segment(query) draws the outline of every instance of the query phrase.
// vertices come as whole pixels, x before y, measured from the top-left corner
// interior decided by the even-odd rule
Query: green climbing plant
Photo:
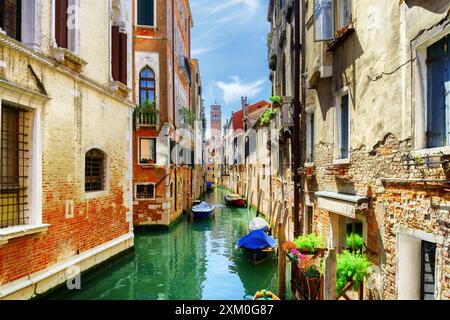
[[[273,103],[271,104],[281,104],[282,102],[282,98],[279,96],[276,95],[271,97],[270,98],[269,100]]]
[[[180,114],[186,124],[193,125],[197,119],[196,116],[195,112],[194,112],[190,110],[186,107],[182,107],[179,112],[180,112]]]
[[[260,121],[260,124],[264,126],[265,125],[271,122],[269,121],[276,115],[276,111],[272,108],[269,108],[262,114],[259,121]]]

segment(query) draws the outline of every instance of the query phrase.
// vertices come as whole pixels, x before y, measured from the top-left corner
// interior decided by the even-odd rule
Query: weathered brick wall
[[[442,292],[442,298],[448,298],[449,272],[448,246],[449,242],[449,216],[448,205],[450,197],[448,184],[411,184],[383,183],[381,178],[407,178],[445,180],[449,180],[449,172],[441,166],[436,168],[425,169],[418,160],[418,165],[409,169],[404,169],[402,156],[411,150],[411,140],[399,141],[390,134],[370,149],[363,145],[358,150],[351,150],[351,164],[347,166],[348,170],[343,174],[330,174],[328,170],[332,166],[334,145],[321,143],[315,146],[315,175],[307,177],[307,188],[313,198],[314,191],[331,191],[369,196],[371,200],[370,209],[363,213],[367,220],[368,235],[367,242],[369,250],[368,255],[374,263],[382,267],[384,279],[384,288],[385,298],[390,299],[395,298],[396,249],[397,241],[395,226],[400,226],[415,230],[421,230],[437,237],[442,237],[445,245],[437,247],[442,251],[437,260],[438,270],[442,270],[440,287]],[[319,209],[316,204],[314,215],[314,230],[318,233],[330,237],[330,223],[329,212]],[[445,210],[436,210],[441,205]]]
[[[40,234],[12,239],[7,244],[0,247],[0,283],[4,284],[27,276],[126,234],[130,233],[131,209],[130,170],[128,156],[130,149],[127,137],[131,135],[129,106],[112,98],[112,94],[107,94],[80,83],[48,67],[39,66],[37,69],[51,98],[42,109],[41,122],[42,136],[36,138],[42,141],[42,223],[50,225],[46,234]],[[106,190],[93,197],[89,197],[84,191],[84,163],[85,153],[93,148],[101,149],[106,155],[107,169]],[[74,217],[66,216],[66,204],[72,200],[74,204]],[[15,74],[10,73],[5,76],[9,81],[21,84]],[[13,64],[14,56],[10,56],[7,64]]]

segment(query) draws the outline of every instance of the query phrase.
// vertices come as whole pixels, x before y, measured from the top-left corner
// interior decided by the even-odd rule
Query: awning
[[[354,219],[356,218],[356,213],[360,211],[367,210],[369,207],[370,198],[361,196],[345,194],[341,193],[333,192],[322,191],[315,193],[319,209],[321,209],[348,217]]]

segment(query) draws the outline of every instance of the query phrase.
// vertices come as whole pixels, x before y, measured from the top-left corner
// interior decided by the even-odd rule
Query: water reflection
[[[236,249],[236,243],[247,231],[248,223],[256,212],[245,209],[230,209],[223,204],[224,190],[216,190],[212,193],[205,195],[205,200],[216,205],[215,218],[208,220],[195,222],[190,225],[185,219],[166,232],[136,232],[135,250],[82,277],[82,289],[78,291],[58,290],[46,299],[96,299],[109,300],[113,299],[158,300],[170,299],[174,300],[185,299],[192,300],[207,299],[234,300],[251,299],[255,292],[261,289],[268,289],[276,292],[277,284],[277,267],[276,260],[271,260],[255,267],[243,257],[240,251]]]

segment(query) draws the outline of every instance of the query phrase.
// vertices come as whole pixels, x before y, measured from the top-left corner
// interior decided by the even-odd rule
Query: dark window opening
[[[17,40],[17,41],[21,41],[21,0],[0,0],[0,28],[5,31],[8,36]]]
[[[308,235],[313,233],[313,212],[314,210],[312,206],[306,206],[305,221],[306,225],[305,226],[305,234]]]
[[[421,263],[421,300],[435,300],[435,273],[436,251],[436,244],[424,241],[422,242]]]
[[[155,197],[155,185],[153,184],[143,184],[141,185],[137,185],[136,188],[136,198],[139,199],[154,199]]]
[[[149,26],[154,26],[155,24],[154,18],[155,18],[154,4],[154,0],[138,0],[138,9],[137,7],[138,15],[138,25]]]
[[[450,99],[449,101],[450,92],[450,36],[447,36],[442,39],[431,46],[427,50],[427,74],[428,80],[427,91],[428,95],[427,110],[427,148],[431,148],[444,147],[450,145]]]
[[[1,150],[0,159],[1,167],[0,190],[0,228],[12,227],[13,226],[28,224],[28,175],[29,147],[28,143],[29,137],[29,122],[28,113],[24,110],[3,102],[1,113]]]
[[[349,97],[347,93],[346,95],[342,96],[341,107],[341,121],[340,125],[341,125],[340,153],[341,159],[348,159],[349,157]]]
[[[85,160],[85,192],[96,192],[104,190],[104,182],[105,176],[104,172],[105,168],[105,156],[103,152],[97,149],[93,149],[86,153]]]

